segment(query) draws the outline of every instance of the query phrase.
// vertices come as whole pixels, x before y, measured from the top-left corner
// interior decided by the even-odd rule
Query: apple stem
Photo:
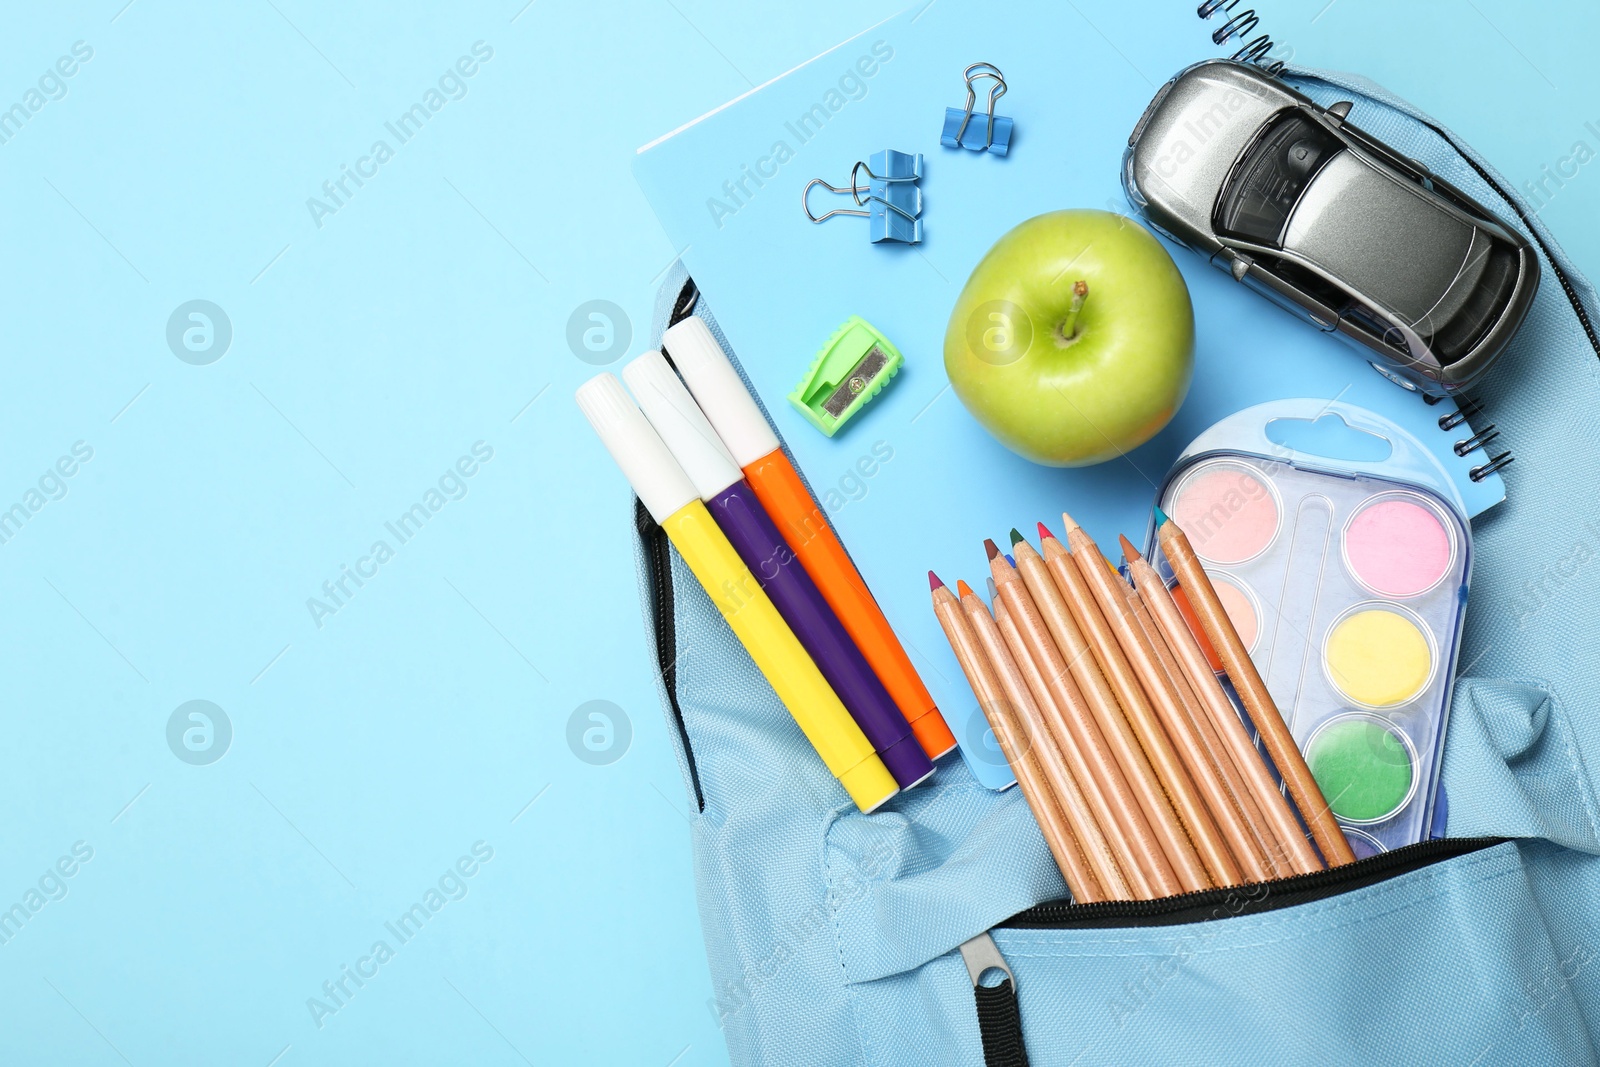
[[[1057,343],[1063,346],[1070,344],[1077,339],[1077,319],[1089,293],[1086,281],[1078,280],[1073,284],[1073,296],[1071,304],[1065,317],[1057,328]]]

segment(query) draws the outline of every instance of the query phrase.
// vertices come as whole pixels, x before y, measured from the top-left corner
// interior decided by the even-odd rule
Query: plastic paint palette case
[[[1458,509],[1430,489],[1369,474],[1327,471],[1267,456],[1211,452],[1180,461],[1160,492],[1161,507],[1185,530],[1358,857],[1423,840],[1431,823],[1450,688],[1470,569],[1468,528]]]

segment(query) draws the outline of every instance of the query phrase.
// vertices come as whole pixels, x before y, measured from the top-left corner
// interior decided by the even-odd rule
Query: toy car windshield
[[[1298,110],[1290,110],[1267,126],[1237,164],[1218,201],[1215,227],[1220,233],[1281,249],[1291,212],[1321,167],[1345,146]]]

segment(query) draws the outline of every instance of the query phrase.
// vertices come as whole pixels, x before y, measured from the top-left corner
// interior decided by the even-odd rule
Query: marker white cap
[[[742,472],[688,390],[660,353],[652,351],[639,356],[623,369],[622,377],[645,415],[691,480],[703,500],[708,502],[743,477]]]
[[[620,381],[611,373],[602,373],[580,386],[575,395],[579,407],[654,519],[659,523],[699,497],[692,482],[657,433],[624,390]]]
[[[691,315],[669,328],[664,335],[662,344],[704,413],[714,427],[738,466],[744,467],[778,449],[778,439],[735,368],[703,320]]]

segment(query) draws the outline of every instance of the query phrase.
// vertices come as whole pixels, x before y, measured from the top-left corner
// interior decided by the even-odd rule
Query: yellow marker
[[[651,514],[660,525],[826,765],[863,812],[871,812],[899,791],[897,784],[860,729],[706,509],[690,480],[614,376],[608,373],[590,380],[577,390],[577,403]]]

